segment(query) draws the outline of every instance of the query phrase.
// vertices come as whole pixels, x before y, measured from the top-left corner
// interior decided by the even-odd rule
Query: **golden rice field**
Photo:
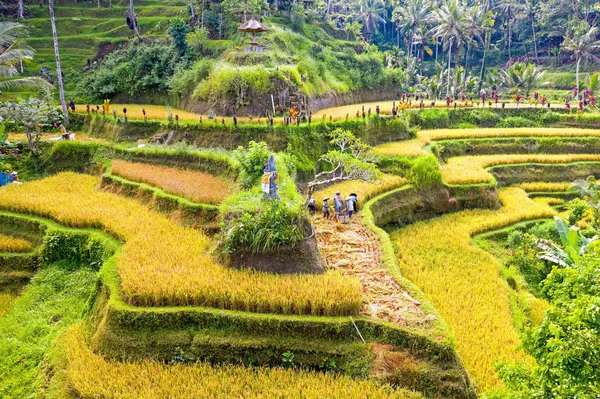
[[[493,176],[484,168],[501,165],[528,163],[559,164],[586,161],[600,161],[600,154],[496,154],[494,155],[462,156],[449,158],[446,163],[442,165],[440,169],[444,180],[448,184],[468,184],[487,183],[493,181]]]
[[[557,213],[551,207],[530,200],[522,189],[508,188],[499,191],[503,207],[498,210],[468,210],[417,223],[396,231],[391,237],[393,242],[398,245],[398,259],[402,273],[421,288],[447,322],[455,337],[457,350],[467,369],[482,391],[502,385],[495,372],[494,362],[500,359],[517,360],[528,360],[527,356],[517,349],[520,343],[518,334],[513,327],[513,319],[509,306],[509,287],[499,274],[501,264],[497,258],[485,251],[471,246],[471,236],[486,231],[499,229],[521,221],[551,217]]]
[[[364,103],[354,104],[329,108],[320,110],[313,115],[313,119],[321,119],[325,114],[325,118],[329,119],[330,117],[335,121],[345,119],[348,114],[349,119],[356,118],[357,112],[362,112],[362,106],[365,106],[365,113],[367,113],[369,108],[374,116],[376,108],[379,104],[381,114],[386,115],[391,115],[391,111],[394,101],[384,101]],[[414,101],[410,105],[403,104],[398,101],[395,101],[396,106],[398,106],[400,111],[410,108],[417,109],[420,107],[420,101]],[[478,109],[477,104],[470,101],[465,102],[457,101],[457,108],[473,108]],[[448,108],[445,100],[441,101],[436,101],[435,108]],[[507,102],[504,108],[517,108],[516,103],[512,102]],[[535,105],[525,104],[520,104],[519,108],[535,108]],[[430,108],[431,100],[424,100],[424,104],[426,108]],[[552,104],[552,108],[560,108],[565,107],[560,104]],[[493,104],[492,108],[499,108],[502,106]],[[449,108],[454,110],[454,104]],[[481,109],[484,107],[478,107]]]
[[[341,399],[352,398],[389,399],[414,399],[423,398],[420,394],[404,391],[396,391],[368,380],[353,379],[347,376],[277,368],[251,368],[229,365],[215,366],[205,363],[170,365],[157,361],[125,362],[110,361],[95,353],[86,344],[82,326],[76,325],[68,330],[63,337],[61,344],[66,362],[66,372],[69,384],[80,398],[126,399],[215,398],[257,399],[262,398],[292,398],[315,399],[319,398]]]
[[[515,186],[522,189],[527,192],[561,192],[569,190],[569,189],[573,182],[528,182],[522,183]]]
[[[166,121],[168,118],[168,113],[167,106],[140,104],[110,104],[110,109],[106,117],[113,117],[113,110],[116,111],[117,117],[124,118],[123,107],[127,108],[127,118],[131,120],[144,120],[142,109],[146,111],[147,120]],[[202,116],[203,123],[210,122],[208,115],[203,115],[171,107],[174,119],[176,114],[181,122],[191,122],[198,123]],[[260,123],[264,124],[268,122],[266,117],[259,118],[237,117],[239,123]],[[83,114],[87,114],[86,104],[79,104],[76,108],[76,113]],[[218,116],[215,120],[220,123],[224,119],[229,124],[233,123],[233,118]],[[96,105],[100,106],[100,116],[102,111],[102,104],[92,104],[92,109],[95,109]],[[283,118],[273,118],[279,122]]]
[[[417,133],[417,138],[410,140],[383,144],[376,147],[380,155],[399,156],[418,156],[425,155],[424,147],[434,141],[454,139],[502,138],[519,137],[600,137],[600,130],[596,129],[566,128],[475,128],[471,129],[449,129],[423,130]]]
[[[16,253],[25,252],[31,251],[33,245],[28,241],[14,237],[6,235],[0,233],[0,252],[12,252]]]
[[[200,305],[218,308],[270,313],[327,315],[345,315],[358,313],[361,302],[359,280],[332,272],[321,275],[289,275],[281,276],[258,272],[233,270],[221,265],[210,255],[213,242],[200,231],[180,226],[158,213],[150,210],[134,200],[97,190],[99,181],[96,177],[71,173],[63,173],[45,179],[19,185],[11,185],[0,190],[0,209],[49,217],[66,226],[103,229],[125,242],[116,263],[124,299],[131,304],[142,306],[171,306]]]
[[[402,186],[407,182],[405,178],[394,175],[384,174],[379,182],[374,183],[358,180],[347,181],[332,185],[317,191],[313,194],[316,201],[316,205],[318,209],[321,209],[322,202],[325,197],[333,198],[338,190],[344,198],[352,193],[356,194],[359,201],[359,206],[365,203],[370,199],[378,195]]]
[[[112,163],[111,173],[133,181],[145,183],[159,188],[170,194],[178,195],[189,200],[200,203],[218,204],[226,197],[232,193],[232,182],[228,182],[210,174],[201,172],[162,166],[131,162],[115,159]]]

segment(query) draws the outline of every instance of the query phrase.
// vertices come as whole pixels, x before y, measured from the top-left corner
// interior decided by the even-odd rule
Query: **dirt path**
[[[345,274],[357,276],[360,280],[363,297],[363,302],[360,314],[373,317],[403,326],[411,327],[424,326],[432,321],[435,316],[427,315],[421,308],[420,302],[410,296],[394,279],[387,271],[382,263],[381,254],[381,244],[376,235],[363,224],[360,215],[352,218],[350,224],[340,224],[332,220],[327,221],[320,216],[314,216],[313,221],[320,250],[328,264],[329,268],[339,270]]]

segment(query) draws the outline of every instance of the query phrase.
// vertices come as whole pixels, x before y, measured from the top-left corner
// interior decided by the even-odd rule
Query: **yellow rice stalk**
[[[12,294],[6,293],[0,293],[0,317],[2,317],[9,309],[12,304],[16,298],[16,296]]]
[[[0,233],[0,252],[13,252],[17,253],[26,252],[30,251],[32,248],[32,244],[25,240],[14,237],[4,235]]]
[[[98,179],[92,176],[64,173],[43,180],[3,188],[0,192],[0,209],[49,217],[66,226],[96,228],[105,230],[125,242],[117,262],[117,269],[121,283],[122,293],[126,301],[134,305],[147,306],[175,306],[196,305],[256,312],[296,314],[335,315],[357,314],[361,303],[359,280],[332,272],[324,275],[290,275],[282,276],[250,271],[238,271],[220,265],[210,254],[211,240],[200,231],[180,226],[162,215],[150,210],[132,199],[96,190]]]
[[[522,183],[515,186],[522,189],[527,192],[561,192],[569,190],[572,183],[570,182],[528,182]]]
[[[464,156],[450,158],[441,168],[444,181],[448,184],[468,184],[487,183],[493,181],[493,176],[484,168],[500,165],[527,163],[561,164],[582,161],[600,161],[600,154],[498,154],[494,155]]]
[[[169,193],[180,196],[195,202],[202,203],[217,204],[232,193],[231,184],[210,174],[199,172],[169,167],[129,162],[121,160],[113,160],[111,172],[114,174],[133,181],[145,183],[159,188]]]
[[[499,359],[518,360],[528,360],[527,356],[517,349],[519,345],[519,337],[513,326],[508,286],[499,273],[501,266],[499,260],[487,252],[470,246],[471,236],[486,231],[499,229],[521,221],[550,217],[556,214],[552,208],[535,202],[528,198],[524,191],[514,188],[506,188],[499,193],[503,206],[500,210],[468,210],[417,223],[402,229],[392,235],[392,241],[398,245],[398,257],[402,273],[421,288],[447,322],[456,337],[457,352],[482,391],[502,385],[492,364]]]
[[[378,152],[382,155],[405,156],[419,156],[427,154],[422,148],[434,141],[457,139],[493,138],[524,137],[600,137],[600,130],[596,129],[564,128],[476,128],[472,129],[450,129],[424,130],[417,133],[417,138],[410,140],[383,144],[377,147]]]
[[[129,399],[211,398],[218,399],[234,398],[249,399],[267,398],[342,399],[351,398],[388,399],[414,399],[423,398],[420,394],[404,391],[395,391],[391,388],[369,380],[353,379],[347,376],[278,368],[248,368],[244,366],[213,366],[207,363],[169,365],[164,363],[149,360],[138,362],[120,362],[107,360],[92,351],[86,343],[82,325],[76,325],[67,331],[63,337],[62,347],[66,361],[66,372],[69,383],[80,398]]]
[[[321,209],[322,202],[325,197],[333,198],[338,190],[345,199],[351,193],[356,193],[360,203],[364,204],[370,199],[378,195],[396,188],[400,187],[406,183],[406,179],[402,177],[394,175],[384,174],[379,182],[372,183],[360,180],[355,180],[347,181],[332,185],[315,192],[314,197],[316,201],[317,208]]]
[[[561,205],[565,203],[564,199],[552,197],[538,197],[533,199],[536,202],[546,205],[550,206],[554,206]]]

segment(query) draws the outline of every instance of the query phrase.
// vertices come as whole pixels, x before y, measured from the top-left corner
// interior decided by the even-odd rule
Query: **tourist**
[[[75,113],[75,103],[73,98],[71,98],[69,103],[69,107],[73,113],[74,111]]]
[[[306,200],[307,206],[311,214],[313,214],[316,210],[315,201],[314,196],[311,196]]]
[[[351,193],[350,196],[352,198],[354,211],[355,213],[358,212],[359,208],[358,205],[358,201],[357,194],[355,193]]]
[[[330,217],[330,206],[329,201],[330,197],[325,197],[323,200],[322,208],[323,214],[323,218],[327,219],[327,221]]]

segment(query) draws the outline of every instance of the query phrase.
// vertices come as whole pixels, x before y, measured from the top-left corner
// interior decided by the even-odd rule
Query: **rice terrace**
[[[199,398],[598,399],[600,395],[600,171],[600,2],[574,0],[0,0],[0,399],[148,399]]]

